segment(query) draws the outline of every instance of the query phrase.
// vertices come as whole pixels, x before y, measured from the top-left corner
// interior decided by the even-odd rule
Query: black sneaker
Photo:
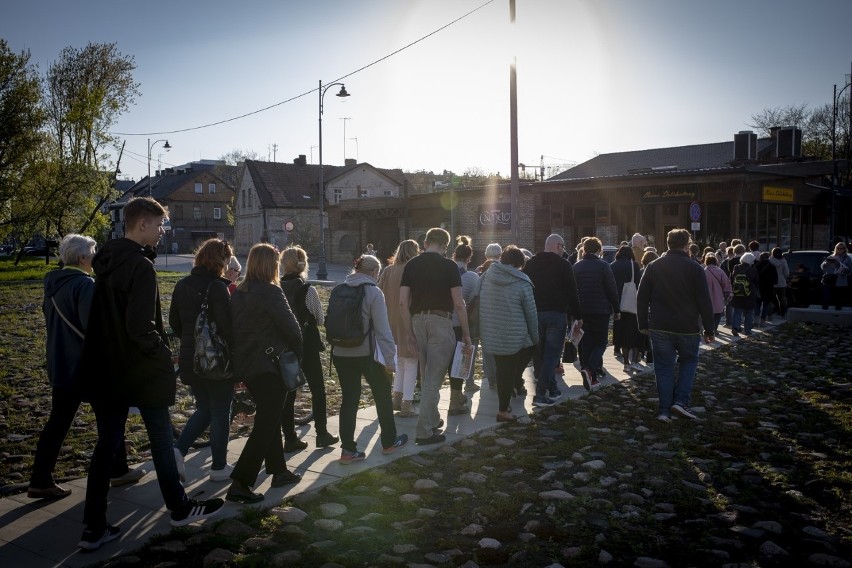
[[[416,445],[430,445],[444,442],[446,440],[446,436],[442,434],[434,434],[427,438],[416,438],[415,441]]]
[[[331,446],[337,444],[339,441],[339,437],[335,436],[328,432],[318,433],[316,439],[316,447],[321,448]]]
[[[557,402],[546,397],[547,396],[539,398],[537,396],[533,398],[532,405],[536,407],[548,407],[557,404]]]
[[[176,527],[183,526],[205,519],[214,515],[221,509],[224,504],[223,498],[215,498],[204,501],[190,500],[171,512],[171,519],[170,524]]]
[[[590,372],[586,369],[581,369],[581,374],[583,386],[587,391],[591,391],[592,387],[592,378]]]
[[[300,451],[308,447],[308,443],[297,438],[296,439],[286,440],[284,446],[284,453],[290,453]]]
[[[103,529],[91,529],[87,528],[83,532],[81,539],[78,543],[79,548],[92,551],[98,549],[101,545],[116,539],[120,536],[120,527],[108,525]]]

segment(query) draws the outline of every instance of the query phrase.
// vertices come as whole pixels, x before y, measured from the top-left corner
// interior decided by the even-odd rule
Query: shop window
[[[679,203],[667,203],[662,205],[662,215],[665,217],[675,217],[679,216]]]

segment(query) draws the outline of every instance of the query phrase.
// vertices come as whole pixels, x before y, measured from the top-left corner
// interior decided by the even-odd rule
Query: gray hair
[[[73,266],[79,266],[83,257],[90,256],[94,253],[96,246],[96,241],[90,237],[77,234],[67,234],[61,241],[59,247],[59,254],[63,264]]]

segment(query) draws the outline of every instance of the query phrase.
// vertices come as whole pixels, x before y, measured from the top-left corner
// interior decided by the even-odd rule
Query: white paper
[[[581,327],[580,322],[575,320],[574,324],[573,324],[568,336],[569,341],[577,348],[584,334],[584,332]]]
[[[467,354],[464,350],[464,343],[458,341],[457,343],[450,371],[450,377],[467,380],[471,378],[473,373],[476,359],[477,346],[473,345]]]
[[[377,339],[374,342],[374,360],[382,366],[386,366],[386,361],[380,348]],[[394,353],[394,367],[396,367],[396,362],[397,358],[396,353]]]

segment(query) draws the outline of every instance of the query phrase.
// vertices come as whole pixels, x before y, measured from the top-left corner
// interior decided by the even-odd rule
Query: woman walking
[[[279,256],[283,273],[281,286],[288,300],[290,307],[301,327],[304,347],[304,355],[302,361],[302,369],[311,392],[311,402],[316,433],[316,448],[328,447],[337,443],[339,439],[327,430],[327,403],[325,386],[320,354],[325,348],[318,327],[318,322],[323,320],[323,312],[319,296],[316,289],[305,281],[308,274],[308,256],[300,246],[294,245],[286,248]],[[288,396],[282,412],[282,430],[285,437],[284,449],[287,453],[307,448],[307,443],[299,439],[295,430],[294,413],[295,396]]]
[[[248,503],[263,501],[263,495],[252,491],[262,464],[265,460],[267,474],[272,474],[271,487],[279,487],[300,482],[301,476],[287,470],[281,434],[281,410],[287,398],[295,396],[294,392],[287,392],[270,353],[279,353],[286,349],[293,351],[302,359],[303,343],[299,325],[279,284],[279,253],[272,245],[261,243],[251,247],[246,264],[246,276],[232,296],[231,307],[234,340],[233,359],[236,374],[244,381],[256,404],[256,411],[253,429],[231,474],[232,483],[226,495],[227,500]]]
[[[379,278],[378,285],[384,295],[390,327],[396,347],[396,370],[394,376],[392,399],[393,407],[399,417],[417,417],[417,413],[413,408],[413,400],[418,368],[418,354],[410,350],[407,340],[407,332],[403,324],[399,304],[399,289],[405,265],[408,261],[420,254],[419,244],[414,240],[409,239],[401,242],[398,246],[391,260],[391,264],[384,269]]]
[[[205,241],[197,251],[191,273],[177,282],[174,289],[169,314],[169,324],[180,339],[179,365],[181,382],[190,387],[195,401],[196,410],[188,420],[174,448],[178,470],[182,480],[186,478],[184,459],[193,443],[209,426],[212,463],[209,477],[211,481],[227,481],[234,467],[227,463],[227,450],[230,428],[230,415],[234,392],[234,379],[209,379],[198,376],[192,367],[195,351],[195,324],[203,304],[206,303],[209,321],[215,322],[217,333],[229,347],[233,345],[233,339],[228,285],[229,281],[224,276],[230,265],[233,251],[228,243],[217,238]]]
[[[390,383],[387,376],[395,371],[394,357],[395,350],[383,293],[375,284],[382,266],[375,256],[362,255],[356,262],[353,270],[339,286],[363,287],[363,299],[361,305],[362,329],[371,330],[359,346],[346,348],[338,347],[333,349],[332,359],[339,378],[342,398],[339,418],[342,453],[339,462],[345,464],[366,459],[366,454],[358,450],[355,439],[355,425],[361,393],[361,379],[365,378],[372,392],[381,432],[381,442],[384,454],[391,454],[408,443],[408,436],[404,434],[398,436],[394,421]],[[335,318],[341,316],[330,309],[327,318]],[[376,361],[380,354],[385,364]]]
[[[729,278],[718,265],[718,260],[714,253],[705,255],[705,275],[707,282],[713,308],[714,318],[714,337],[718,332],[718,328],[727,303],[731,300],[732,294],[731,284]]]
[[[640,367],[640,352],[644,345],[643,335],[639,332],[636,314],[623,311],[621,317],[613,322],[613,344],[616,352],[621,352],[623,360],[623,372],[629,372]],[[632,248],[628,246],[623,246],[618,249],[614,260],[610,265],[616,284],[620,301],[623,294],[624,285],[629,282],[633,282],[638,290],[641,273],[641,268],[635,260]]]

